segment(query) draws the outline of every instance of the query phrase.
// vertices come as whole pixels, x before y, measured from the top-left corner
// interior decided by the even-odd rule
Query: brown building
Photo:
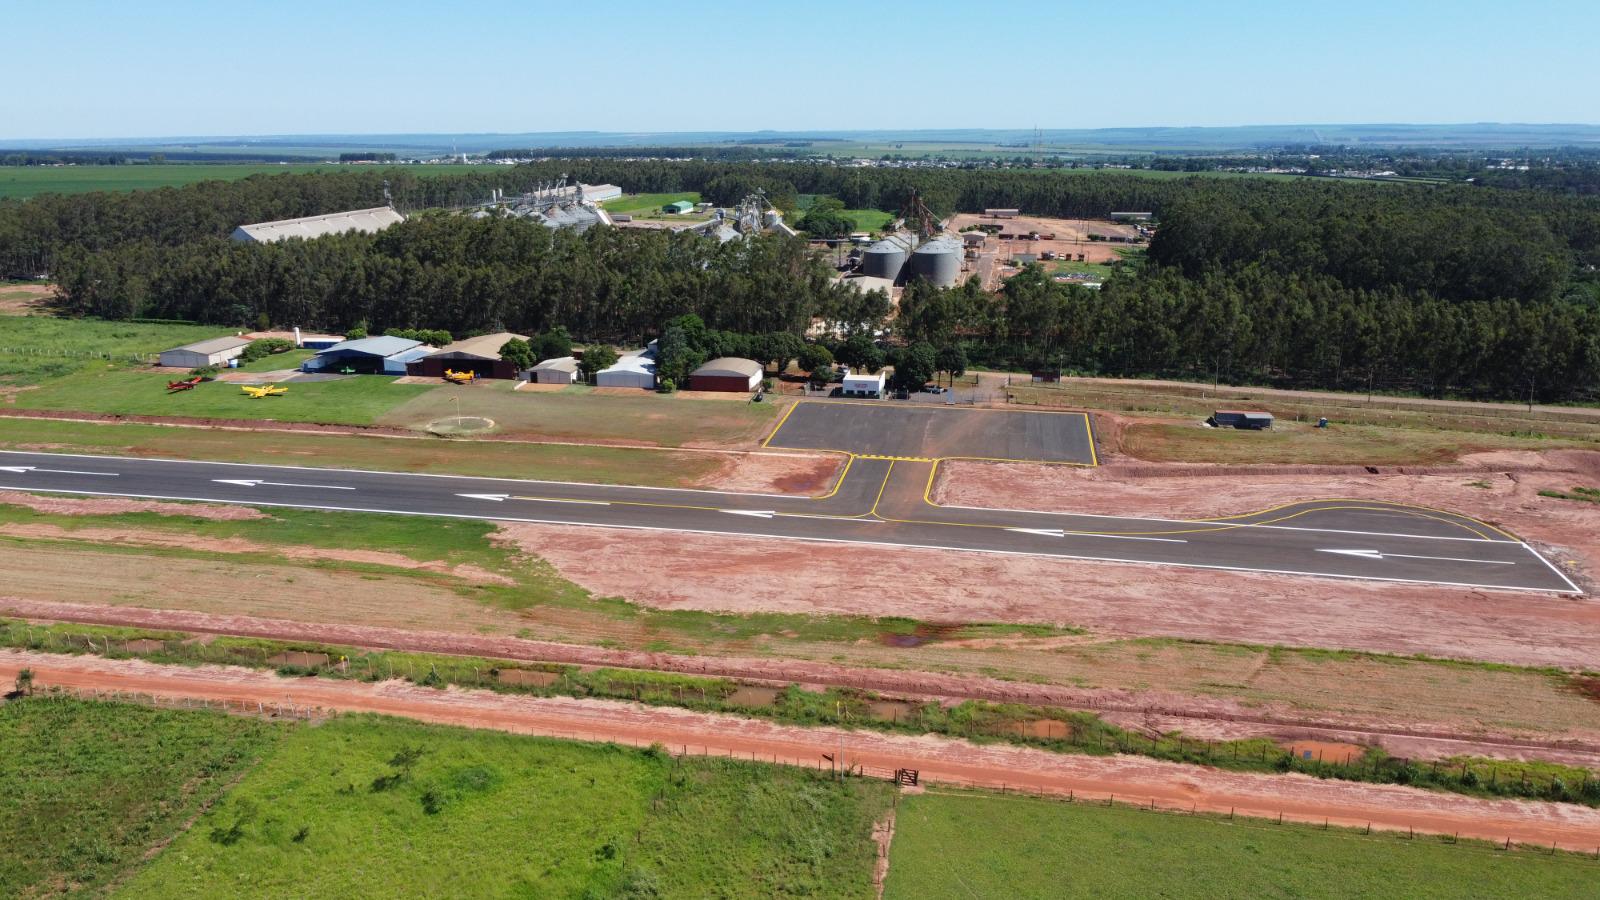
[[[710,360],[690,374],[688,389],[695,391],[753,392],[760,385],[764,372],[762,365],[752,360],[741,358],[724,357]]]
[[[443,377],[447,369],[460,372],[471,371],[481,378],[515,379],[518,373],[516,365],[500,357],[499,350],[508,341],[514,338],[527,339],[522,335],[501,332],[456,341],[427,356],[407,364],[406,374],[427,377]]]

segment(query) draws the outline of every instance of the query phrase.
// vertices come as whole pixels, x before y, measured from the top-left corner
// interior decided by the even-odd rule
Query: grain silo
[[[911,254],[909,275],[927,280],[939,287],[952,287],[959,281],[961,269],[962,245],[961,240],[945,236],[926,241]]]
[[[862,255],[861,271],[864,276],[897,280],[907,260],[909,247],[914,245],[908,236],[896,235],[878,241],[867,248]]]

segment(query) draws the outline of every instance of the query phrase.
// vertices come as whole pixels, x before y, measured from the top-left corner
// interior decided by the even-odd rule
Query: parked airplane
[[[259,387],[251,386],[241,386],[242,392],[252,399],[260,399],[266,397],[286,394],[288,389],[285,387],[281,387],[273,385],[264,385]]]
[[[200,376],[196,375],[188,379],[177,381],[169,381],[167,384],[167,389],[169,393],[191,390],[204,380]]]
[[[470,384],[476,381],[476,373],[472,371],[457,371],[446,369],[443,377],[448,381],[458,384]]]

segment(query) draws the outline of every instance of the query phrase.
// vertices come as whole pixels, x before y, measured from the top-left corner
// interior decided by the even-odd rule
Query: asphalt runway
[[[852,401],[799,400],[793,405],[763,444],[773,448],[835,451],[876,458],[922,460],[958,458],[1095,465],[1097,461],[1088,417],[1085,413],[941,406],[866,400]]]
[[[934,506],[928,499],[936,462],[853,458],[832,490],[818,497],[665,489],[337,469],[0,451],[0,490],[164,499],[746,536],[772,539],[873,544],[891,549],[910,547],[1525,591],[1581,593],[1579,589],[1524,542],[1469,517],[1447,512],[1359,500],[1332,500],[1296,504],[1229,519],[1194,521]]]

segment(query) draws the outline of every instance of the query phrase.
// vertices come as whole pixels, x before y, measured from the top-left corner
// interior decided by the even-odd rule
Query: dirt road
[[[987,786],[1095,798],[1114,797],[1161,806],[1343,825],[1461,835],[1591,851],[1600,846],[1600,810],[1575,805],[1480,799],[1395,786],[1321,781],[1308,776],[1243,774],[1124,756],[1103,757],[1069,756],[1013,746],[983,746],[938,738],[790,727],[757,720],[594,700],[517,697],[478,691],[436,690],[395,682],[373,684],[280,678],[270,673],[223,667],[169,667],[137,662],[0,650],[0,680],[10,681],[22,667],[32,668],[37,686],[84,691],[131,691],[162,697],[310,705],[333,711],[379,713],[444,724],[641,745],[659,742],[678,752],[824,766],[823,754],[832,754],[853,766],[918,769],[932,783]]]

